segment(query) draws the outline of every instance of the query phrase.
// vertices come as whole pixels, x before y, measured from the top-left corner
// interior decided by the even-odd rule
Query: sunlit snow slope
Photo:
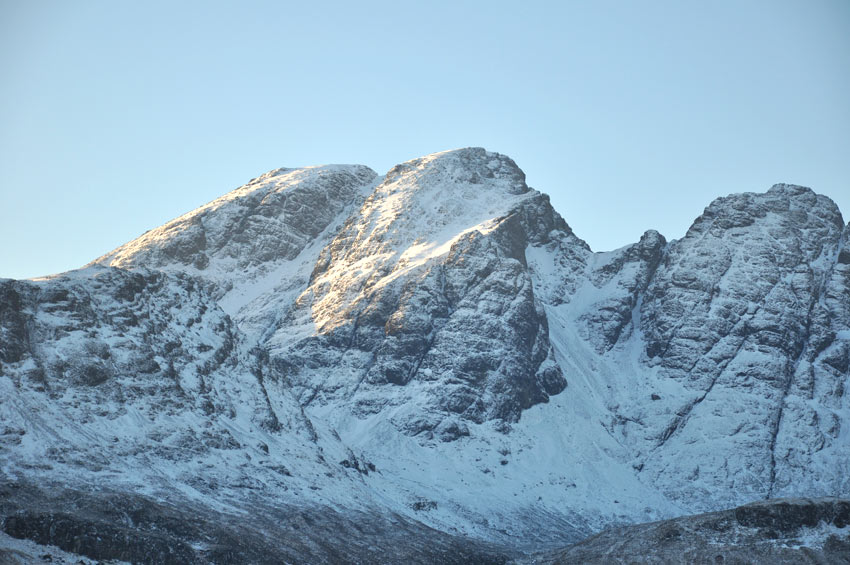
[[[834,203],[804,187],[778,184],[765,193],[737,194],[715,200],[678,241],[648,230],[638,243],[605,253],[592,252],[508,157],[475,147],[430,155],[398,165],[381,178],[362,165],[276,170],[99,258],[89,268],[49,281],[3,281],[0,363],[4,418],[20,420],[21,440],[4,452],[4,469],[19,469],[69,429],[71,443],[108,460],[125,458],[128,444],[155,469],[172,445],[182,445],[181,425],[194,436],[233,437],[232,451],[191,459],[170,476],[196,498],[218,501],[241,497],[240,473],[264,482],[263,491],[290,501],[296,491],[311,504],[377,508],[446,532],[527,548],[573,540],[605,526],[718,509],[776,496],[850,496],[850,231]],[[120,327],[121,300],[105,300],[100,285],[135,277],[161,281],[142,293],[145,306]],[[228,483],[224,495],[198,488],[181,473]],[[86,307],[52,297],[67,288],[92,298]],[[276,491],[262,470],[279,466],[289,473]],[[181,390],[184,409],[165,401],[165,383]],[[21,415],[34,410],[62,418],[36,422]],[[140,368],[157,365],[155,387]],[[65,425],[83,413],[95,423]],[[206,414],[206,393],[219,408]],[[82,465],[66,457],[62,469]],[[104,474],[111,484],[129,480]]]

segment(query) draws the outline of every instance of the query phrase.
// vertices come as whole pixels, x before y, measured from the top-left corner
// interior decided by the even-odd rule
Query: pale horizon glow
[[[679,238],[712,199],[739,192],[765,192],[775,183],[800,184],[832,198],[850,221],[850,2],[842,0],[653,1],[547,2],[436,2],[423,5],[388,2],[320,2],[308,4],[209,1],[122,3],[0,0],[0,207],[0,278],[38,277],[77,268],[123,244],[274,169],[334,163],[363,164],[382,175],[397,163],[452,148],[478,146],[510,156],[526,174],[529,186],[549,194],[557,211],[596,252],[636,242],[644,231],[655,228],[669,240]]]

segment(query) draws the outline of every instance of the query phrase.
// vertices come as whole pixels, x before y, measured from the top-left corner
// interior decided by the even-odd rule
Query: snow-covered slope
[[[228,314],[235,315],[248,304],[260,297],[259,305],[242,318],[242,330],[253,338],[275,319],[275,312],[286,308],[293,298],[304,286],[322,248],[379,180],[375,172],[362,165],[327,165],[294,169],[281,168],[264,174],[245,185],[142,236],[97,259],[92,263],[124,268],[144,267],[154,269],[190,273],[207,283],[207,288]]]
[[[235,500],[250,489],[271,489],[278,495],[310,498],[315,488],[330,484],[345,485],[347,473],[324,460],[326,455],[334,463],[349,456],[333,435],[310,422],[289,392],[274,381],[264,353],[250,349],[234,325],[193,277],[139,269],[132,272],[115,268],[92,267],[37,281],[0,281],[0,318],[3,322],[0,389],[0,440],[3,446],[2,472],[7,478],[94,484],[104,483],[150,494],[176,489],[191,498],[202,498],[222,488]]]
[[[481,149],[431,155],[394,168],[320,255],[309,284],[266,341],[271,356],[296,388],[304,405],[335,404],[366,417],[379,412],[409,435],[435,435],[448,440],[467,434],[466,421],[517,420],[522,410],[562,390],[565,382],[548,358],[549,348],[545,323],[535,306],[532,283],[524,265],[522,233],[514,219],[516,211],[542,197],[525,186],[523,174],[510,159]]]
[[[657,437],[653,451],[669,454],[664,462],[647,456],[645,469],[657,483],[679,491],[686,498],[705,499],[725,490],[737,500],[804,493],[820,496],[850,491],[850,428],[850,399],[842,392],[848,382],[847,364],[850,342],[842,332],[850,323],[844,311],[850,301],[848,270],[838,259],[843,245],[844,226],[838,208],[828,199],[800,186],[777,185],[765,194],[744,194],[716,200],[692,226],[685,238],[673,244],[648,290],[641,309],[647,361],[663,379],[681,382],[687,392],[676,402],[675,415]],[[690,473],[698,478],[703,492],[693,492],[682,479]]]
[[[808,494],[822,496],[850,491],[850,437],[847,428],[850,412],[845,390],[848,380],[847,306],[850,301],[850,280],[841,256],[847,232],[836,205],[802,186],[777,185],[765,194],[741,194],[715,200],[682,239],[668,244],[656,232],[647,232],[639,243],[610,253],[596,253],[575,261],[573,252],[534,246],[527,251],[541,300],[545,303],[556,359],[566,374],[580,376],[587,385],[572,392],[585,395],[583,404],[598,406],[597,415],[643,481],[690,508],[711,509],[779,495]],[[575,264],[587,265],[578,285],[575,281]]]
[[[114,251],[85,269],[46,281],[0,282],[0,409],[11,447],[0,461],[7,474],[38,466],[39,454],[63,444],[99,463],[94,470],[72,456],[39,471],[46,478],[85,469],[81,476],[151,494],[151,483],[177,489],[198,503],[240,500],[255,486],[271,501],[374,511],[449,532],[524,548],[565,543],[610,524],[647,521],[779,496],[850,496],[850,230],[831,200],[791,184],[717,199],[682,238],[671,242],[650,230],[634,245],[603,253],[591,252],[510,158],[473,147],[429,155],[397,166],[382,177],[362,166],[329,166],[275,171]],[[199,445],[200,455],[175,459],[174,449]],[[137,477],[125,469],[151,469]]]
[[[432,530],[405,514],[415,515],[407,500],[387,505],[365,480],[381,470],[343,444],[335,430],[309,418],[269,362],[267,354],[245,337],[205,289],[207,282],[181,273],[93,266],[54,277],[31,281],[0,280],[0,526],[6,533],[95,558],[157,563],[334,561],[338,552],[363,562],[466,562],[501,554],[483,544]],[[407,541],[391,552],[383,546],[398,537]]]

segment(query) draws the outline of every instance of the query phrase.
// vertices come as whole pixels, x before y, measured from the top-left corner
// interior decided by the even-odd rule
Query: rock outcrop
[[[850,501],[835,499],[779,499],[747,505],[734,509],[608,530],[563,550],[537,555],[530,559],[522,559],[516,563],[555,564],[624,564],[631,563],[662,564],[719,563],[796,564],[819,564],[842,565],[850,562]]]

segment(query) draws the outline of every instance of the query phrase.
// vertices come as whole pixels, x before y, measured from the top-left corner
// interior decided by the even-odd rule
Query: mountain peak
[[[273,170],[222,196],[151,231],[98,259],[94,263],[120,267],[185,268],[190,267],[205,272],[211,264],[227,271],[237,268],[256,267],[266,263],[293,259],[329,225],[346,206],[373,186],[377,175],[372,169],[361,165],[321,165],[294,169],[282,168]]]
[[[815,193],[810,188],[789,184],[776,184],[766,192],[759,193],[751,192],[735,193],[715,199],[694,222],[686,235],[699,234],[709,229],[716,233],[730,229],[746,228],[756,223],[766,228],[784,226],[786,236],[794,233],[800,229],[816,229],[841,230],[843,222],[838,206],[829,197]]]
[[[525,183],[525,175],[510,157],[478,147],[467,147],[439,152],[413,159],[395,166],[387,173],[386,180],[393,181],[400,175],[413,173],[418,177],[426,174],[433,179],[431,185],[438,182],[465,183],[474,185],[486,183],[490,179],[490,185],[497,184],[509,194],[516,195],[528,192],[529,188]]]
[[[792,196],[803,194],[815,193],[812,189],[808,187],[786,183],[775,183],[768,191],[768,193],[780,193]]]
[[[409,269],[448,253],[451,246],[467,233],[488,233],[521,202],[536,193],[525,184],[525,175],[509,157],[480,148],[465,148],[426,155],[395,166],[364,202],[357,216],[338,237],[341,245],[331,245],[326,258],[334,267],[332,277],[341,276],[346,262],[357,262],[371,256],[369,269],[360,269],[363,275],[380,265],[382,269]],[[344,250],[345,257],[337,254]]]

